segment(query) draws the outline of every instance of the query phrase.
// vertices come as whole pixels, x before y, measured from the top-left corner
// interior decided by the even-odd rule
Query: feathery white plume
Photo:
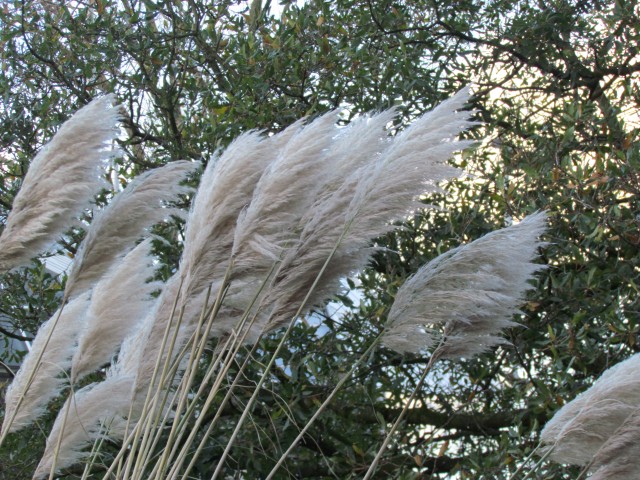
[[[52,467],[56,446],[60,440],[60,451],[56,463],[56,470],[67,467],[84,459],[90,453],[84,448],[99,438],[107,438],[113,441],[122,440],[128,428],[129,433],[139,419],[153,372],[156,360],[161,353],[160,349],[165,328],[171,316],[172,307],[178,293],[179,277],[174,275],[169,281],[154,306],[154,311],[148,313],[142,322],[137,323],[134,330],[124,339],[117,357],[108,370],[104,381],[92,384],[78,391],[72,398],[72,402],[64,428],[62,426],[67,404],[61,410],[48,438],[46,449],[34,477],[39,478],[46,476]],[[60,433],[63,429],[63,436],[61,440]],[[128,255],[134,255],[135,250]]]
[[[113,266],[95,286],[84,324],[79,336],[78,347],[72,359],[71,379],[74,383],[85,375],[110,361],[125,338],[135,331],[136,327],[147,315],[152,305],[151,293],[159,289],[161,283],[149,281],[155,269],[150,255],[151,239],[147,239],[124,257],[120,263]]]
[[[41,326],[33,342],[31,350],[25,358],[11,385],[7,388],[3,432],[8,428],[12,432],[29,425],[41,415],[50,401],[57,396],[68,383],[64,376],[71,365],[71,358],[75,348],[77,335],[84,318],[90,300],[88,291],[65,306],[55,328],[51,330],[59,311],[48,321]],[[37,361],[50,334],[51,335],[38,367]],[[37,369],[30,386],[27,385],[32,372]],[[20,399],[24,393],[24,398],[19,407]],[[15,416],[9,428],[8,422]]]
[[[113,377],[99,383],[95,383],[81,389],[67,400],[58,415],[49,435],[44,453],[36,470],[33,479],[47,478],[55,460],[55,472],[77,463],[82,459],[88,456],[90,452],[82,450],[97,439],[104,435],[112,439],[122,439],[126,424],[125,416],[128,411],[128,401],[130,397],[131,381],[130,377]],[[61,432],[60,448],[56,457],[55,451],[58,444]]]
[[[126,188],[114,196],[110,204],[103,210],[96,214],[79,249],[69,272],[65,292],[65,297],[70,298],[88,289],[99,280],[108,268],[135,246],[135,241],[144,236],[147,229],[171,215],[178,213],[176,209],[162,208],[162,201],[175,200],[178,195],[190,191],[187,187],[181,186],[179,182],[201,165],[197,162],[177,161],[144,173],[135,178]]]
[[[288,139],[296,130],[298,126],[292,126],[279,134],[269,137],[263,137],[257,132],[249,132],[238,137],[222,154],[218,159],[211,159],[204,172],[187,221],[183,254],[180,266],[180,275],[183,280],[183,297],[196,295],[207,289],[212,282],[222,278],[230,260],[235,227],[240,213],[250,202],[255,187],[263,171],[275,158]]]
[[[102,177],[104,163],[119,152],[111,145],[118,134],[117,124],[119,116],[117,108],[110,108],[115,96],[107,95],[93,101],[72,116],[34,158],[25,177],[21,188],[14,200],[12,209],[0,238],[0,271],[5,271],[17,266],[27,264],[31,259],[57,240],[60,235],[73,224],[84,209],[106,183]]]
[[[623,424],[602,446],[596,454],[589,469],[596,472],[590,478],[590,480],[626,480],[640,477],[640,410],[636,409],[626,420]]]
[[[588,463],[599,450],[637,409],[640,404],[640,354],[636,354],[628,359],[608,369],[600,377],[590,388],[562,407],[546,425],[541,434],[541,442],[547,446],[543,451],[551,449],[550,458],[557,462],[584,465]]]
[[[288,138],[285,145],[274,151],[277,155],[274,161],[269,164],[257,183],[251,202],[238,218],[233,247],[235,273],[250,271],[255,273],[257,269],[267,269],[280,257],[282,250],[296,241],[298,235],[295,231],[302,217],[311,205],[324,176],[332,170],[326,167],[325,154],[337,132],[335,124],[337,112],[330,112],[301,128]]]
[[[230,333],[236,326],[245,309],[255,297],[265,278],[266,272],[277,260],[278,255],[286,258],[285,252],[297,252],[299,233],[317,210],[341,185],[348,173],[375,159],[388,143],[388,136],[385,127],[393,119],[394,111],[390,110],[373,116],[363,115],[347,126],[339,129],[333,125],[336,115],[333,111],[299,130],[261,179],[251,204],[240,220],[236,231],[234,247],[236,253],[233,281],[225,298],[226,307],[221,310],[212,327],[212,336],[220,337]],[[249,332],[246,341],[252,344],[257,340],[268,318],[268,308],[260,308],[259,318]],[[278,198],[277,191],[286,192],[282,197],[290,199],[272,206],[269,196]],[[287,183],[288,171],[296,171],[298,179]],[[307,156],[290,154],[299,151],[305,152]],[[298,147],[307,143],[311,145],[305,149]],[[262,297],[268,294],[266,288]]]
[[[470,358],[505,340],[498,336],[502,329],[516,325],[511,319],[517,308],[522,302],[525,291],[531,288],[529,281],[542,265],[532,263],[541,244],[538,239],[546,227],[546,213],[540,212],[529,216],[519,223],[490,233],[466,245],[453,249],[431,261],[405,282],[398,291],[388,316],[388,326],[382,340],[383,344],[396,351],[418,353],[428,350],[436,341],[440,343],[435,354],[440,358]]]
[[[275,277],[274,287],[269,296],[275,299],[272,316],[264,328],[269,330],[289,322],[334,248],[339,243],[332,260],[310,299],[307,308],[326,298],[338,288],[340,279],[364,266],[372,252],[369,246],[372,239],[380,236],[394,228],[391,222],[402,219],[413,210],[425,207],[415,201],[419,195],[438,189],[437,182],[460,174],[459,170],[444,164],[453,152],[467,147],[470,142],[452,141],[453,137],[469,126],[468,112],[456,113],[468,100],[468,90],[465,89],[426,114],[389,142],[372,142],[378,148],[387,146],[379,155],[372,150],[373,160],[352,172],[329,196],[320,195],[321,201],[315,205],[312,214],[303,226],[299,244],[287,254]]]
[[[194,332],[196,322],[199,317],[203,307],[207,292],[203,292],[190,298],[186,306],[181,306],[179,300],[181,284],[180,276],[176,273],[166,284],[162,292],[155,302],[152,310],[137,331],[126,339],[122,347],[113,371],[121,375],[135,375],[135,387],[133,393],[134,412],[143,401],[153,376],[153,372],[158,358],[162,359],[162,366],[169,355],[170,361],[176,357],[188,337]],[[170,344],[174,337],[176,346],[170,352]],[[163,338],[168,330],[167,341],[163,349]]]

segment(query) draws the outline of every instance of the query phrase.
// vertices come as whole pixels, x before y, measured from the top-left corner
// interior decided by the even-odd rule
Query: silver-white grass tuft
[[[234,270],[236,274],[248,271],[266,270],[281,257],[283,250],[297,241],[297,228],[302,217],[310,207],[323,178],[332,170],[326,166],[325,155],[338,131],[335,124],[337,117],[336,112],[332,111],[299,128],[297,124],[286,131],[296,129],[292,134],[287,136],[285,144],[278,142],[275,159],[266,167],[257,184],[250,203],[239,217],[234,235]]]
[[[68,303],[63,310],[54,329],[52,328],[60,312],[56,312],[53,317],[41,326],[32,344],[31,350],[25,358],[20,369],[6,391],[3,433],[7,427],[11,431],[16,431],[29,425],[44,413],[49,402],[59,395],[62,389],[68,385],[66,374],[71,365],[71,359],[75,349],[77,336],[89,303],[89,291]],[[38,368],[29,386],[29,379],[36,368]],[[37,360],[43,351],[39,367]],[[8,424],[14,416],[13,423]],[[48,345],[44,347],[48,338]],[[24,393],[24,399],[20,400]]]
[[[193,201],[191,211],[188,217],[185,235],[184,249],[180,266],[180,276],[183,282],[182,297],[187,298],[205,291],[213,281],[219,280],[223,277],[231,257],[231,252],[236,224],[242,211],[250,202],[256,185],[262,173],[275,158],[288,139],[298,129],[297,124],[272,137],[264,137],[258,132],[250,132],[240,136],[218,157],[210,160],[200,181],[200,185]]]
[[[540,245],[539,237],[544,233],[546,226],[546,213],[540,212],[525,218],[519,223],[490,233],[479,239],[439,256],[420,269],[399,288],[388,316],[387,328],[382,340],[383,345],[396,351],[416,353],[425,352],[438,343],[437,350],[433,353],[439,358],[471,358],[498,344],[506,342],[500,335],[502,329],[516,325],[512,319],[518,307],[523,301],[525,292],[532,287],[529,282],[542,265],[533,263]]]
[[[632,414],[636,412],[640,403],[640,354],[636,354],[628,359],[608,369],[600,377],[590,388],[562,407],[546,425],[541,433],[541,443],[547,446],[540,452],[552,451],[549,455],[551,459],[559,463],[586,465]]]
[[[135,242],[140,238],[149,234],[148,228],[172,215],[180,215],[177,208],[164,208],[163,201],[175,201],[180,194],[188,193],[190,189],[180,184],[186,176],[200,166],[199,162],[177,161],[144,173],[135,178],[125,189],[116,194],[108,206],[96,214],[79,249],[69,272],[65,292],[65,297],[70,298],[92,287],[114,263],[136,246]]]
[[[123,258],[121,262],[113,266],[95,286],[85,321],[80,332],[77,349],[72,359],[71,380],[74,383],[84,376],[111,361],[124,339],[135,331],[137,326],[148,314],[153,304],[151,294],[160,289],[162,283],[150,281],[154,271],[154,266],[150,251],[152,239],[150,238],[141,243]]]
[[[89,452],[84,448],[103,436],[113,440],[121,440],[124,436],[131,386],[131,377],[111,377],[102,382],[92,384],[79,390],[67,400],[59,413],[49,434],[44,453],[34,475],[34,480],[46,478],[53,467],[54,463],[56,472],[77,463],[88,456]],[[56,456],[56,449],[59,443],[60,447]]]
[[[112,107],[114,95],[107,95],[96,99],[73,115],[33,159],[19,191],[15,198],[0,239],[0,272],[29,263],[30,259],[36,256],[58,240],[61,234],[77,222],[77,218],[106,184],[104,178],[104,168],[108,160],[118,155],[119,150],[112,145],[119,132],[117,125],[119,118],[118,107]]]
[[[207,292],[203,292],[190,298],[186,305],[182,306],[179,301],[181,282],[180,276],[177,274],[168,280],[162,292],[155,302],[151,311],[142,324],[123,344],[114,370],[121,375],[135,375],[135,387],[133,391],[134,411],[143,401],[152,379],[157,359],[162,358],[161,366],[168,358],[173,361],[186,341],[195,329],[195,324],[203,308]],[[168,331],[166,343],[163,348],[163,339]],[[175,346],[171,349],[171,342],[175,337]]]
[[[212,326],[212,335],[219,337],[229,334],[235,329],[246,307],[253,301],[266,279],[266,275],[272,266],[300,252],[300,233],[326,202],[334,202],[331,198],[342,185],[349,173],[375,160],[388,145],[390,141],[386,128],[396,114],[392,109],[375,115],[363,115],[343,128],[335,127],[336,112],[330,112],[310,123],[299,128],[261,178],[251,203],[239,220],[235,235],[233,280],[225,298],[225,305]],[[255,343],[266,326],[272,307],[265,298],[269,291],[266,287],[255,303],[260,305],[258,318],[247,334],[246,343]],[[345,225],[332,223],[330,218],[324,219],[337,231]],[[342,205],[345,209],[351,199],[345,197]],[[336,278],[346,273],[339,266]],[[304,274],[313,275],[313,270],[304,270]],[[325,298],[322,293],[316,298]]]
[[[626,480],[640,477],[640,409],[636,409],[626,420],[623,424],[600,448],[593,458],[590,470],[595,471],[589,480]]]
[[[453,153],[469,146],[470,142],[453,140],[460,132],[472,125],[468,118],[471,112],[458,112],[468,100],[468,90],[464,89],[417,120],[409,127],[391,140],[387,140],[380,132],[381,124],[376,122],[376,118],[386,123],[388,117],[383,116],[374,117],[370,141],[364,151],[370,158],[369,162],[357,162],[360,166],[345,177],[337,187],[333,183],[326,186],[328,194],[322,194],[304,223],[298,244],[286,254],[275,276],[274,285],[268,296],[274,299],[271,316],[263,328],[271,330],[289,322],[336,245],[338,246],[307,304],[307,308],[324,300],[339,288],[340,279],[364,267],[374,250],[370,246],[371,239],[378,237],[395,228],[392,223],[425,206],[417,201],[421,195],[438,190],[438,182],[458,176],[462,173],[446,163]],[[344,142],[344,148],[349,149],[349,142]]]

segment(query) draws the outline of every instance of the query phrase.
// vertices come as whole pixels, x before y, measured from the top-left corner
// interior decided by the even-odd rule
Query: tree
[[[333,308],[318,311],[324,322],[299,322],[253,413],[251,425],[243,429],[227,464],[228,472],[242,472],[248,478],[263,476],[336,382],[345,365],[354,362],[381,328],[398,285],[428,259],[542,208],[553,212],[544,262],[549,266],[517,320],[525,327],[509,331],[510,346],[501,347],[477,360],[442,364],[433,374],[381,464],[381,478],[507,478],[536,445],[540,428],[562,404],[586,388],[607,368],[637,351],[638,188],[638,7],[635,2],[559,1],[544,5],[532,2],[434,2],[311,1],[300,7],[283,1],[280,17],[260,2],[151,2],[130,0],[123,2],[96,1],[68,6],[42,2],[13,2],[0,11],[3,43],[0,110],[3,156],[1,206],[4,218],[31,158],[68,114],[102,92],[115,92],[127,111],[125,156],[113,164],[113,177],[124,184],[141,171],[180,158],[205,159],[249,128],[276,132],[301,117],[345,106],[344,123],[359,113],[397,104],[404,122],[469,82],[476,85],[473,103],[482,125],[468,135],[484,141],[454,161],[473,175],[450,183],[447,196],[435,193],[424,201],[443,208],[416,213],[402,231],[377,240],[388,247],[358,279],[348,280],[351,295],[339,295]],[[380,347],[346,385],[286,464],[290,476],[356,478],[364,473],[428,357],[398,355]],[[38,265],[4,276],[0,307],[16,326],[2,335],[22,337],[18,330],[31,332],[57,308],[58,282]],[[224,413],[220,431],[209,440],[195,471],[207,479],[252,388],[242,386]],[[43,438],[14,438],[16,457],[4,452],[2,464],[13,479],[17,468],[32,470]],[[179,224],[164,224],[157,232],[175,243],[156,246],[166,263],[159,275],[167,278],[178,260]],[[536,472],[537,478],[573,478],[577,470],[547,463]],[[254,355],[265,359],[279,341],[277,332],[262,340]],[[73,254],[81,234],[73,231],[62,248]],[[245,374],[250,383],[259,377],[259,362]]]

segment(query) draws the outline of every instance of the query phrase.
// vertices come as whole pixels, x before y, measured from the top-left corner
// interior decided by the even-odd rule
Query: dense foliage
[[[0,147],[1,163],[0,217],[5,218],[31,158],[66,117],[100,93],[114,92],[129,115],[121,142],[126,154],[114,163],[112,178],[123,184],[143,170],[180,158],[205,159],[249,128],[276,132],[299,118],[342,106],[344,123],[360,112],[397,106],[406,121],[468,83],[475,85],[474,105],[479,126],[468,135],[481,139],[476,147],[453,160],[470,174],[448,186],[449,194],[425,198],[425,203],[440,207],[413,214],[402,231],[377,241],[387,247],[366,271],[345,282],[345,294],[297,325],[227,463],[229,478],[259,478],[265,475],[346,369],[360,356],[383,326],[393,294],[407,276],[430,258],[542,208],[552,212],[543,259],[548,265],[517,320],[523,325],[508,332],[510,344],[472,361],[442,362],[430,375],[419,401],[384,457],[377,478],[507,478],[536,445],[540,428],[563,403],[575,397],[608,367],[639,351],[639,194],[640,9],[635,2],[573,1],[387,1],[345,0],[294,2],[269,2],[125,1],[53,2],[25,0],[5,3],[0,9]],[[280,478],[356,478],[362,476],[429,357],[398,355],[380,346],[350,380],[280,472]],[[56,309],[61,284],[35,262],[32,268],[13,272],[1,278],[0,314],[11,322],[1,324],[0,341],[30,333]],[[193,473],[208,479],[259,374],[260,360],[276,347],[278,332],[262,340],[254,354],[258,359],[242,383]],[[11,437],[0,453],[0,478],[30,478],[45,437],[35,430]],[[158,226],[158,233],[175,242],[156,246],[166,263],[159,275],[166,278],[177,262],[180,224]],[[577,471],[548,461],[531,478],[574,478]],[[68,236],[63,251],[74,253],[80,231]]]

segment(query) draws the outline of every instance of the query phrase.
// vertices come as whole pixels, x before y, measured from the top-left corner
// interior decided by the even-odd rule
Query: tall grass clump
[[[456,152],[472,144],[455,138],[474,124],[465,108],[470,92],[464,89],[393,136],[391,128],[395,115],[393,110],[362,116],[343,128],[336,125],[338,113],[333,111],[308,121],[300,120],[276,135],[246,132],[207,162],[187,218],[180,264],[166,284],[147,283],[154,272],[149,240],[134,246],[153,226],[174,212],[166,203],[187,192],[180,182],[198,166],[191,162],[174,162],[139,176],[94,217],[70,271],[58,320],[38,334],[48,337],[37,360],[22,367],[29,380],[11,388],[19,392],[15,410],[30,404],[32,388],[45,398],[55,397],[66,384],[56,374],[70,371],[71,383],[78,383],[84,375],[102,369],[101,379],[70,392],[50,433],[35,478],[52,478],[60,469],[84,462],[86,475],[94,468],[105,440],[116,442],[121,448],[106,468],[109,478],[186,478],[253,356],[247,355],[231,385],[224,384],[242,346],[251,349],[264,334],[280,328],[284,331],[227,441],[212,478],[222,476],[226,460],[296,319],[335,294],[342,279],[363,269],[379,247],[372,240],[391,231],[411,212],[424,208],[419,196],[440,190],[439,183],[463,174],[445,162]],[[516,324],[511,320],[539,266],[534,261],[547,218],[543,212],[442,255],[421,269],[399,289],[385,328],[357,363],[342,378],[271,472],[271,478],[306,430],[373,348],[383,345],[396,351],[429,353],[431,359],[417,389],[435,360],[470,358],[502,342],[501,330]],[[365,478],[370,477],[412,400],[413,395],[389,433]],[[51,385],[38,382],[38,371],[54,363],[57,369]],[[67,343],[54,360],[56,330],[68,327]],[[207,410],[215,411],[204,439],[196,439]],[[3,435],[24,423],[16,412],[3,428]],[[150,300],[151,291],[162,289],[157,298]],[[81,310],[70,309],[84,298]],[[200,361],[207,351],[209,362]],[[66,319],[72,312],[76,323]]]

